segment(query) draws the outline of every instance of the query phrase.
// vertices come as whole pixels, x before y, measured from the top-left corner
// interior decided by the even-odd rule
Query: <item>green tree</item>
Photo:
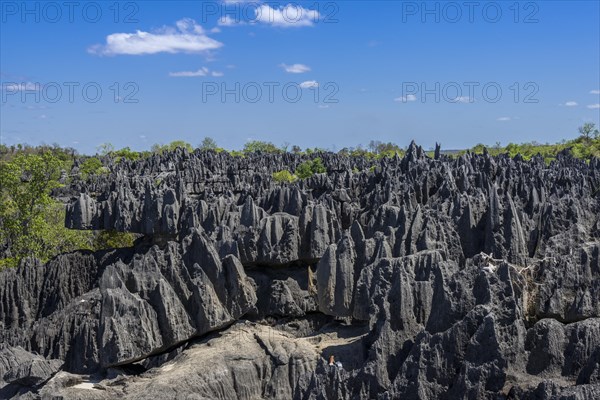
[[[30,256],[36,257],[44,261],[61,252],[69,251],[79,247],[90,247],[89,236],[67,231],[64,225],[64,206],[50,197],[51,190],[60,186],[58,181],[61,171],[61,160],[51,152],[39,154],[19,154],[10,162],[0,162],[0,246],[8,249],[1,255],[0,266],[13,266],[18,264],[22,258]]]
[[[315,174],[328,172],[322,162],[321,158],[316,158],[313,160],[308,160],[300,164],[296,169],[295,173],[298,178],[303,179],[309,178]]]
[[[260,141],[250,141],[245,144],[243,149],[244,153],[260,152],[267,153],[279,153],[281,150],[274,145],[274,144],[270,142]]]
[[[114,152],[115,149],[113,144],[106,142],[108,143],[104,143],[98,146],[97,149],[100,155],[104,156],[108,155],[113,152]]]
[[[168,150],[172,151],[178,148],[186,149],[190,152],[194,151],[193,150],[193,146],[190,144],[184,141],[180,140],[175,140],[177,141],[172,141],[168,146]]]
[[[204,151],[210,151],[208,150],[216,151],[218,148],[217,144],[215,140],[209,137],[205,137],[199,146],[200,149]]]
[[[186,142],[181,140],[177,140],[170,143],[166,145],[156,144],[152,145],[151,150],[153,153],[160,154],[167,151],[173,151],[179,148],[183,148],[191,152],[193,151],[193,146]]]
[[[587,140],[591,139],[592,138],[596,139],[598,138],[600,134],[598,129],[595,129],[595,124],[593,123],[588,122],[578,128],[580,135]]]
[[[82,179],[86,180],[89,175],[98,174],[102,172],[103,165],[101,161],[96,157],[87,158],[80,166],[79,169]]]
[[[114,158],[116,162],[118,162],[124,159],[132,161],[134,161],[140,158],[141,157],[141,153],[134,151],[133,151],[128,147],[124,147],[124,148],[114,151],[109,154]]]

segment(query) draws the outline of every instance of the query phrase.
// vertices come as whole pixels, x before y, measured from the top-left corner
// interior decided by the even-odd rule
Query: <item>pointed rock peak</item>
[[[410,161],[415,161],[424,157],[424,153],[422,147],[417,145],[414,140],[412,140],[407,150],[406,154],[406,158]]]
[[[436,142],[435,147],[434,159],[439,160],[441,155],[441,146],[440,144]]]
[[[407,154],[417,153],[416,152],[418,147],[413,139],[411,142],[407,150]]]

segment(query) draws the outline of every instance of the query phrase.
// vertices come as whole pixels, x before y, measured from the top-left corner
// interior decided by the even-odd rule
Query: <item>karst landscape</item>
[[[413,142],[402,156],[373,158],[331,153],[318,154],[326,171],[290,182],[273,179],[273,174],[315,158],[315,154],[253,153],[235,157],[226,152],[177,149],[134,161],[104,162],[108,172],[75,179],[52,194],[66,202],[65,227],[74,230],[107,230],[137,234],[133,246],[102,250],[81,250],[58,255],[44,263],[32,257],[0,272],[0,398],[47,399],[560,399],[600,399],[600,159],[580,160],[565,150],[549,163],[539,156],[526,160],[520,156],[466,153],[453,158],[437,150],[430,155]]]

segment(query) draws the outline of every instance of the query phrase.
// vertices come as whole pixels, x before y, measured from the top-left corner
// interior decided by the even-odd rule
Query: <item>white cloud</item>
[[[569,107],[573,107],[578,105],[578,103],[574,101],[569,101],[565,103],[565,106]]]
[[[330,107],[329,105],[319,105],[318,108],[322,109],[326,109]]]
[[[299,5],[288,4],[277,8],[272,8],[268,5],[262,4],[255,9],[255,14],[256,16],[254,21],[278,27],[298,27],[313,26],[320,16],[319,12],[315,10],[306,9]]]
[[[473,103],[474,101],[474,99],[472,99],[468,96],[460,96],[453,99],[454,102],[465,103]]]
[[[600,94],[600,90],[592,90],[591,89],[590,94],[594,94],[596,95]]]
[[[509,117],[501,117],[497,118],[497,121],[509,121],[512,119]]]
[[[299,84],[300,88],[305,89],[313,88],[317,88],[319,85],[319,83],[317,81],[313,80],[311,81],[305,81]]]
[[[223,26],[227,27],[229,26],[244,25],[245,23],[244,21],[237,19],[232,18],[228,15],[225,15],[220,18],[219,18],[217,22],[219,26]]]
[[[410,94],[409,95],[395,98],[394,101],[399,102],[403,102],[403,103],[416,101],[417,99],[418,98],[414,95]]]
[[[88,48],[88,53],[99,55],[138,55],[162,53],[202,53],[222,47],[222,43],[211,38],[206,35],[204,29],[192,19],[186,18],[176,22],[176,28],[169,27],[165,27],[156,32],[152,33],[137,30],[137,33],[116,33],[106,36],[106,45],[95,45]]]
[[[303,73],[311,71],[311,68],[303,64],[294,64],[292,65],[280,64],[280,68],[281,66],[286,72],[291,73]]]
[[[207,67],[203,67],[195,71],[190,71],[170,72],[169,75],[171,77],[202,77],[207,76],[220,77],[224,76],[224,73],[217,71],[210,71]]]
[[[9,92],[32,91],[39,91],[42,89],[42,85],[40,83],[26,82],[17,83],[15,82],[6,82],[2,85],[2,89]]]
[[[592,109],[600,109],[600,104],[590,104],[592,105],[588,105],[587,108]]]

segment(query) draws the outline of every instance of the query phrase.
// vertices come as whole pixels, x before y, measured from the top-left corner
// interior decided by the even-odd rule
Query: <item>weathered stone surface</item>
[[[292,171],[309,156],[295,154],[231,156],[225,153],[175,151],[136,162],[108,163],[110,175],[72,183],[65,225],[78,229],[113,229],[146,235],[132,248],[94,253],[82,251],[58,256],[45,265],[28,259],[19,268],[0,272],[0,341],[11,348],[39,354],[55,369],[45,369],[13,357],[5,397],[126,398],[419,399],[442,398],[597,399],[600,391],[600,160],[585,163],[563,154],[548,166],[540,156],[527,161],[517,157],[465,154],[453,160],[437,152],[432,160],[413,142],[404,156],[377,160],[319,153],[328,172],[291,184],[274,183],[271,173],[285,169]],[[44,384],[37,377],[54,374],[59,362],[63,369]],[[328,366],[331,354],[344,367]]]
[[[46,357],[64,360],[66,370],[76,372],[94,371],[98,368],[130,363],[161,352],[192,338],[228,326],[255,306],[256,297],[252,282],[248,280],[241,264],[233,255],[221,260],[215,250],[197,230],[185,238],[181,244],[170,241],[163,250],[156,246],[136,251],[130,250],[97,255],[75,253],[57,258],[46,266],[26,265],[3,274],[1,281],[6,296],[23,281],[37,281],[38,293],[23,294],[23,300],[4,303],[11,312],[21,314],[22,318],[12,319],[9,314],[4,314],[3,342],[37,351]]]

